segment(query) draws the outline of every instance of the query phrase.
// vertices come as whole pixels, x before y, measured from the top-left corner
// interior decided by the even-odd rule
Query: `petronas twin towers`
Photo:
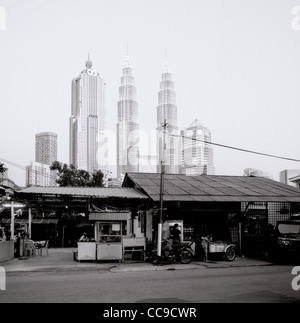
[[[126,63],[121,80],[121,85],[119,88],[118,115],[117,132],[117,177],[120,181],[127,172],[139,172],[139,136],[138,113],[138,104],[136,100],[136,93],[135,80],[133,76],[133,71],[130,65],[128,54],[127,56]]]
[[[121,85],[119,89],[118,115],[117,134],[117,177],[121,180],[127,172],[139,172],[139,166],[140,156],[139,149],[139,136],[138,113],[138,104],[136,101],[136,93],[135,80],[133,76],[133,71],[130,65],[129,59],[127,55],[126,63],[121,80]],[[162,80],[160,84],[160,89],[158,97],[157,118],[157,172],[160,172],[162,162],[164,163],[166,172],[175,174],[179,172],[180,159],[179,138],[179,134],[177,126],[177,115],[176,96],[171,74],[166,63],[166,70],[162,75]],[[166,121],[166,128],[163,126]]]
[[[107,169],[108,163],[108,139],[105,134],[105,89],[106,85],[99,73],[92,69],[92,62],[88,59],[85,70],[76,78],[72,82],[72,112],[70,120],[70,163],[77,167],[91,172],[101,169]],[[122,73],[119,91],[117,133],[116,139],[117,143],[117,179],[121,181],[127,172],[139,172],[140,156],[140,137],[138,119],[138,104],[136,98],[136,87],[132,68],[127,54],[125,66]],[[167,64],[163,73],[158,96],[156,137],[157,157],[157,172],[161,171],[161,164],[164,163],[166,173],[175,174],[183,171],[182,162],[186,163],[188,154],[182,154],[182,138],[177,125],[177,113],[176,96],[173,79]],[[208,156],[207,160],[212,165],[212,157]],[[212,150],[206,149],[210,154],[212,154]],[[194,143],[197,147],[201,143]]]

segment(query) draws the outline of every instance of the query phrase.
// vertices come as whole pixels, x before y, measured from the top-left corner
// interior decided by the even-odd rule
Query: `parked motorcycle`
[[[184,264],[188,264],[192,261],[193,257],[193,253],[192,246],[194,242],[193,241],[187,242],[189,243],[184,243],[172,245],[169,239],[162,240],[161,256],[157,256],[157,250],[152,250],[146,257],[145,261],[149,261],[153,264],[167,263],[171,263],[180,262]]]

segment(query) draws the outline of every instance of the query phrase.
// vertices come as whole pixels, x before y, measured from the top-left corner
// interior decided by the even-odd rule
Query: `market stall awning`
[[[15,193],[15,199],[29,205],[33,209],[43,209],[43,211],[54,211],[82,213],[87,213],[90,202],[96,205],[103,205],[103,204],[122,209],[132,208],[147,202],[150,198],[148,196],[133,188],[99,188],[77,187],[30,187]]]
[[[89,220],[100,221],[125,221],[129,219],[130,219],[130,212],[97,212],[95,213],[90,213],[89,218]]]
[[[58,224],[59,219],[34,219],[30,222],[33,224]],[[15,218],[14,223],[19,224],[27,224],[29,222],[28,219],[16,219]],[[11,223],[11,219],[2,219],[1,222],[3,224],[9,224]]]

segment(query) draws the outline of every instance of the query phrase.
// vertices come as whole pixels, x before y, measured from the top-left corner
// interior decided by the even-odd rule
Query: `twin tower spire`
[[[118,112],[117,137],[117,178],[121,181],[127,172],[139,172],[140,160],[139,140],[140,136],[139,132],[138,115],[138,104],[136,100],[136,91],[135,80],[130,62],[127,45],[127,54],[119,91]],[[160,172],[160,167],[161,161],[164,155],[165,171],[171,173],[179,173],[179,150],[175,145],[176,140],[170,139],[167,145],[173,149],[164,152],[162,149],[163,145],[162,140],[164,130],[162,126],[165,120],[168,125],[166,131],[178,135],[177,120],[177,114],[176,97],[174,89],[174,85],[170,71],[166,54],[165,70],[163,74],[158,96],[157,119],[157,171]],[[142,166],[148,166],[147,156],[142,156],[144,162],[146,157],[146,165]]]

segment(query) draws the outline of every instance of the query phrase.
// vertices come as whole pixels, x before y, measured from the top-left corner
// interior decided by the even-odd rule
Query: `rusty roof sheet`
[[[245,202],[249,201],[258,202],[300,202],[300,189],[267,178],[259,177],[233,176],[204,175],[200,176],[187,176],[179,174],[166,174],[164,177],[164,194],[163,199],[166,201],[196,201],[203,202],[207,201],[224,202]],[[123,183],[123,187],[135,187],[140,189],[148,195],[155,201],[159,201],[160,197],[160,174],[152,173],[127,173]]]
[[[140,199],[149,199],[146,195],[137,190],[133,188],[91,188],[69,187],[32,187],[21,190],[17,194],[26,195],[34,194],[55,195],[64,195],[82,197],[87,197],[108,198],[117,198]]]

